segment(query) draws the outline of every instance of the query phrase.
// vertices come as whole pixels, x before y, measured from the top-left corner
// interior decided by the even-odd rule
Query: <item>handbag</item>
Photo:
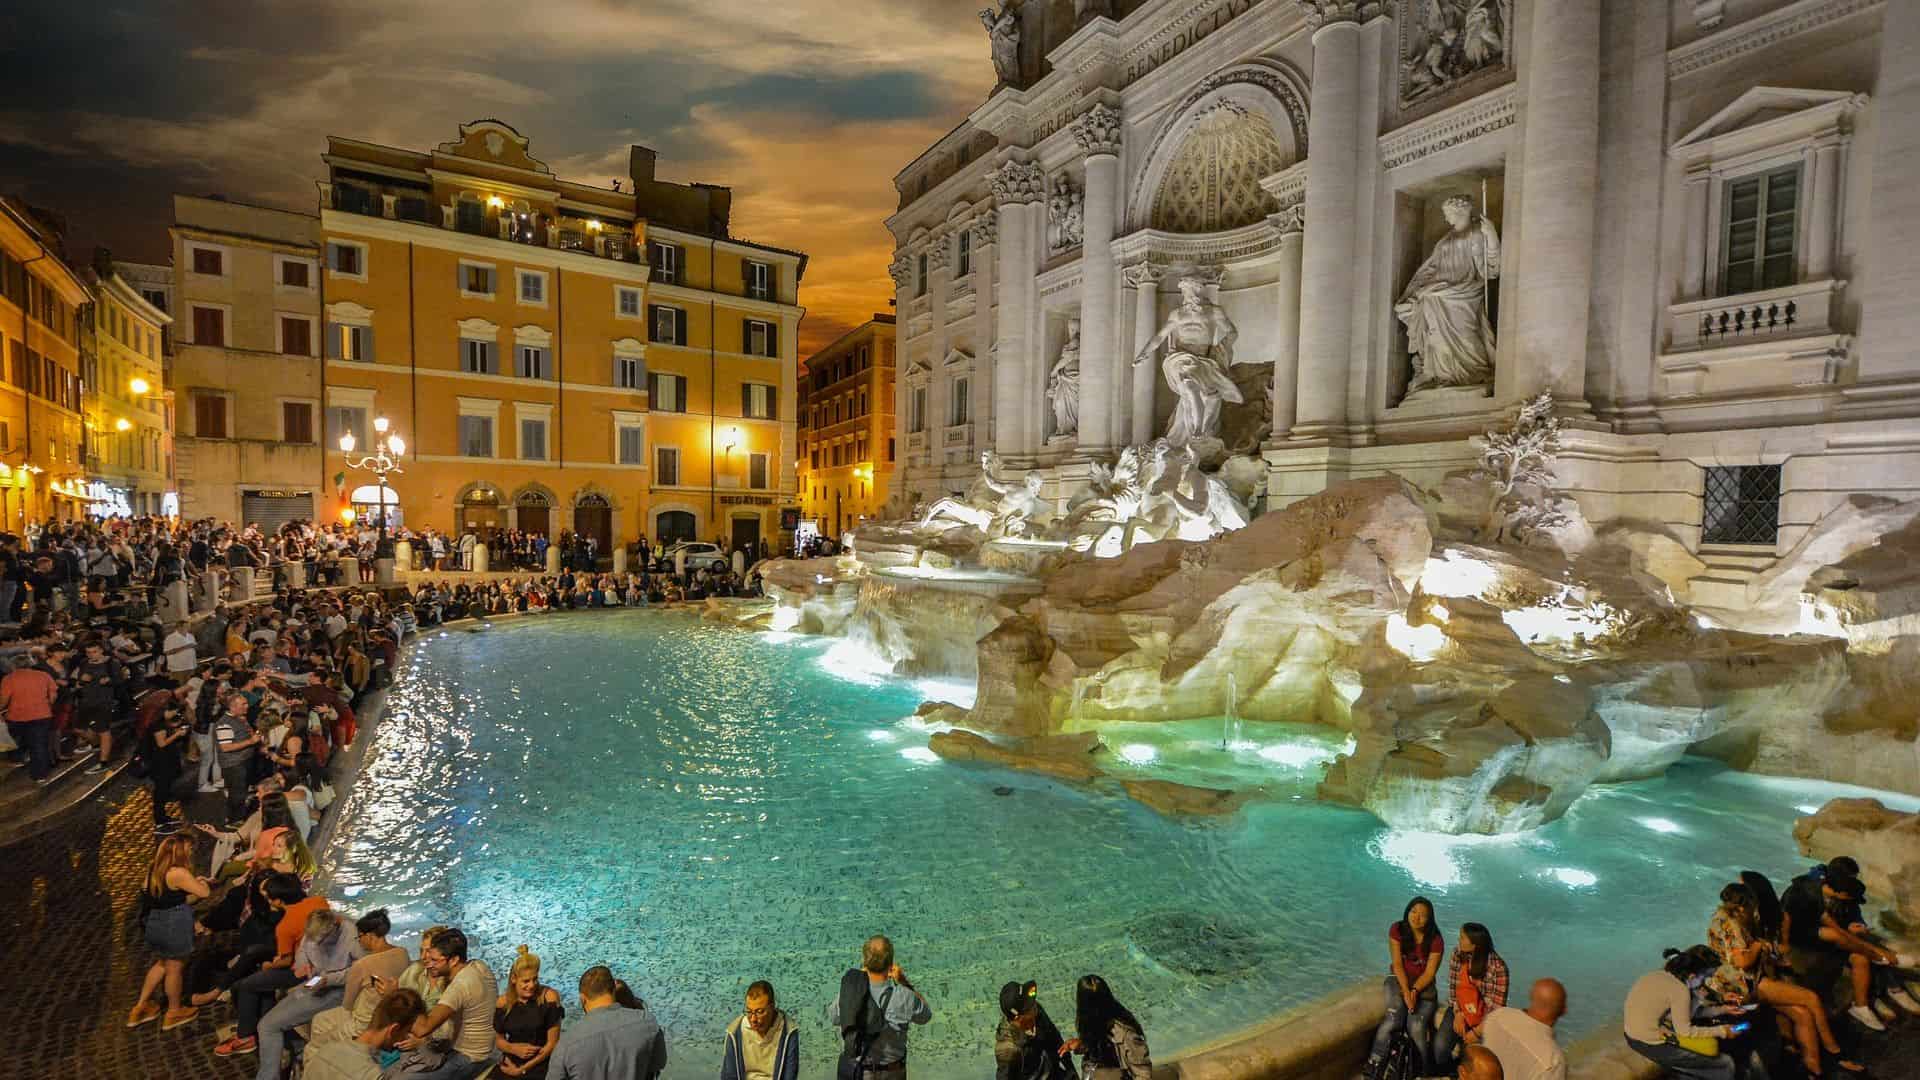
[[[1709,1036],[1675,1036],[1675,1044],[1681,1049],[1710,1058],[1718,1057],[1720,1052],[1719,1045],[1720,1041],[1717,1037]]]
[[[1470,1029],[1479,1027],[1484,1019],[1485,1004],[1483,996],[1471,977],[1469,968],[1462,966],[1454,994],[1455,1009],[1466,1027]]]

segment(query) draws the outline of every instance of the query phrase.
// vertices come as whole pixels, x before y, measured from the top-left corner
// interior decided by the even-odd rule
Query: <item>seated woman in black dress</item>
[[[494,1023],[496,1048],[503,1054],[497,1071],[500,1075],[525,1080],[545,1080],[551,1055],[560,1038],[563,1010],[557,990],[541,985],[539,980],[540,960],[522,944],[510,969],[505,992],[497,999]]]

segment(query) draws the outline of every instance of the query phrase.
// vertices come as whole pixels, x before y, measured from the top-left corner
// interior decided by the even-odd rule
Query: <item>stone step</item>
[[[1777,556],[1769,552],[1755,552],[1743,550],[1716,549],[1711,547],[1703,547],[1696,555],[1713,570],[1737,571],[1752,574],[1765,570],[1777,561]]]
[[[34,785],[23,764],[4,763],[5,774],[0,776],[0,846],[33,834],[47,826],[64,811],[95,795],[127,768],[130,759],[126,758],[99,773],[85,773],[97,756],[94,751],[83,746],[72,761],[58,764],[45,785]]]

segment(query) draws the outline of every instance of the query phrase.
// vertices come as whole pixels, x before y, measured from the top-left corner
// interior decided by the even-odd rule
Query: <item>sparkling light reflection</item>
[[[866,734],[868,739],[875,742],[888,743],[895,741],[896,736],[893,732],[882,729],[870,729]]]
[[[900,753],[902,757],[914,762],[924,764],[930,764],[939,762],[939,756],[929,748],[916,746],[902,749]]]
[[[1322,744],[1304,741],[1269,744],[1259,750],[1258,756],[1268,762],[1294,768],[1303,768],[1332,761],[1339,753],[1338,749]]]
[[[1142,743],[1130,743],[1122,746],[1119,751],[1121,757],[1129,763],[1140,765],[1152,763],[1158,756],[1158,751],[1154,746]]]
[[[1487,835],[1459,835],[1417,830],[1390,830],[1369,842],[1368,849],[1375,856],[1399,868],[1422,885],[1438,888],[1445,888],[1465,883],[1467,876],[1459,854],[1466,848],[1519,843],[1523,834]]]
[[[1561,867],[1552,869],[1548,873],[1551,877],[1572,888],[1589,888],[1597,885],[1598,879],[1597,875],[1583,869]]]
[[[1639,823],[1644,827],[1652,831],[1663,834],[1681,834],[1685,830],[1677,823],[1667,818],[1649,817],[1637,819]]]

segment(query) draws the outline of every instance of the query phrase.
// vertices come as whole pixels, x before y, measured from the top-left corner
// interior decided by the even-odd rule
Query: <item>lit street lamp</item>
[[[356,459],[352,455],[357,442],[350,430],[343,432],[338,442],[348,469],[369,471],[375,474],[378,487],[378,527],[381,548],[386,546],[388,521],[385,510],[388,476],[404,472],[398,461],[404,453],[405,443],[397,433],[388,434],[389,421],[383,416],[373,420],[377,438],[372,447],[372,452]]]

